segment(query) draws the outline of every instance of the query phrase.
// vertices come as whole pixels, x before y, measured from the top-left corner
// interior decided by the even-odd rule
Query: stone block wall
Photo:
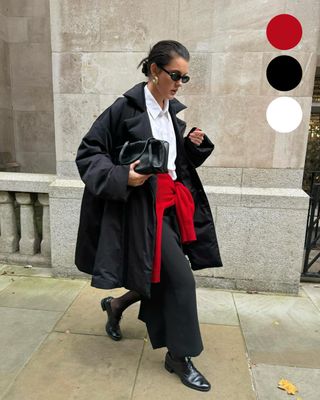
[[[217,232],[222,259],[224,264],[223,268],[208,268],[194,272],[198,286],[213,287],[222,289],[249,290],[286,293],[296,295],[299,291],[300,276],[301,272],[308,197],[304,191],[297,189],[241,188],[214,186],[205,186]],[[81,201],[83,190],[83,183],[77,179],[61,179],[57,178],[49,187],[50,205],[51,247],[52,265],[54,274],[60,276],[89,276],[78,271],[74,264],[74,259]]]
[[[0,8],[0,122],[0,171],[8,168],[8,163],[13,163],[15,156],[15,147],[13,129],[12,98],[11,100],[11,86],[10,71],[9,52],[8,35],[6,11],[7,11],[6,5],[9,1],[2,1]]]
[[[6,26],[6,40],[7,62],[10,72],[10,95],[7,99],[8,107],[12,110],[11,115],[12,120],[10,138],[14,145],[13,153],[18,164],[21,172],[55,173],[55,153],[52,78],[51,44],[49,6],[49,0],[4,0],[2,4],[2,26]],[[1,133],[0,138],[7,137]]]
[[[318,41],[317,56],[317,67],[320,67],[320,33],[319,31],[318,37]]]
[[[179,98],[188,106],[183,115],[189,127],[199,126],[207,133],[216,145],[214,155],[207,160],[205,167],[211,167],[209,176],[225,176],[230,168],[237,174],[255,173],[257,185],[272,168],[276,182],[285,187],[288,181],[285,171],[292,177],[289,187],[301,187],[307,140],[312,91],[317,60],[317,44],[319,33],[319,2],[312,0],[304,7],[297,1],[277,1],[247,0],[240,3],[234,0],[228,2],[228,7],[221,0],[205,0],[199,3],[191,0],[175,0],[159,4],[154,1],[106,1],[98,0],[76,1],[56,0],[51,2],[51,18],[57,153],[58,174],[77,176],[73,162],[77,145],[97,115],[128,88],[145,78],[135,67],[156,41],[166,38],[176,39],[185,44],[191,53],[190,74],[192,79],[181,91]],[[297,98],[301,105],[304,117],[300,127],[290,134],[283,134],[273,131],[266,121],[265,112],[270,101],[281,94],[270,86],[264,73],[271,59],[283,53],[296,57],[303,69],[303,80],[297,88],[284,94]],[[303,39],[294,50],[282,52],[273,48],[266,38],[265,29],[270,19],[280,13],[291,13],[301,21],[303,28]],[[208,178],[205,170],[201,169],[200,173]]]

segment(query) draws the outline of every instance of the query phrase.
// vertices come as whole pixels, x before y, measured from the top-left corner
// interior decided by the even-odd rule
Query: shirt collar
[[[137,84],[123,94],[124,96],[125,97],[137,107],[139,107],[142,111],[146,111],[145,94],[144,88],[146,84],[148,83],[144,81]],[[169,109],[175,114],[179,113],[182,110],[187,108],[187,107],[175,98],[171,100],[169,100]]]
[[[169,100],[165,99],[164,105],[164,109],[161,108],[159,104],[153,96],[149,89],[148,88],[146,84],[144,88],[145,96],[146,106],[152,117],[155,119],[162,113],[164,113],[168,112],[169,106]]]

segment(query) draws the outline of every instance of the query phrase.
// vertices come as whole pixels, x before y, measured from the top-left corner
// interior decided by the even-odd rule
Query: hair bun
[[[142,65],[142,73],[146,75],[147,77],[148,75],[148,60],[145,60]]]

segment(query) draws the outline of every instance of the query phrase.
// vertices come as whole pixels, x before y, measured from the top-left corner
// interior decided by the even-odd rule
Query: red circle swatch
[[[302,27],[298,19],[293,16],[289,14],[279,14],[270,20],[267,26],[266,33],[267,37],[269,41],[275,48],[283,50],[291,49],[297,45],[301,39],[302,35]]]

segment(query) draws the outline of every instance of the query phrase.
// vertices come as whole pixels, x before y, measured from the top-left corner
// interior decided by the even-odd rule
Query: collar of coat
[[[123,94],[124,96],[134,102],[142,111],[146,111],[144,88],[144,86],[148,83],[146,82],[140,82]],[[172,99],[174,100],[169,100],[169,109],[170,107],[175,114],[176,114],[182,110],[187,108],[186,106],[176,99]]]

